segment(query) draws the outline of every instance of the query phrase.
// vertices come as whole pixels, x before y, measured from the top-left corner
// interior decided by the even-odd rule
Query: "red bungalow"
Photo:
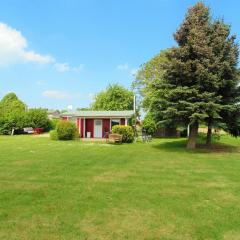
[[[115,125],[128,125],[128,120],[134,115],[134,111],[78,111],[74,112],[70,112],[64,113],[61,115],[61,119],[71,121],[76,123],[80,138],[103,138],[105,137],[107,133],[111,132],[112,127]]]

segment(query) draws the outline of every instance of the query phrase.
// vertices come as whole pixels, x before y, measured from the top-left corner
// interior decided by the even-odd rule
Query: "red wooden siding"
[[[102,119],[102,136],[103,138],[108,131],[109,134],[110,130],[110,119]]]
[[[84,119],[81,119],[81,137],[85,138],[83,137],[85,137],[84,128]]]
[[[91,132],[91,138],[93,138],[94,134],[93,136],[94,130],[94,119],[88,119],[84,120],[86,121],[86,132]]]
[[[126,119],[122,118],[120,120],[120,125],[125,125],[125,120]]]
[[[69,117],[62,117],[62,121],[63,119],[64,121],[69,119],[67,118]]]

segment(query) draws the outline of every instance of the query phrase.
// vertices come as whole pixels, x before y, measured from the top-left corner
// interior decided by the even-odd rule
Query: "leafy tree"
[[[34,109],[29,109],[29,110],[26,114],[26,125],[35,128],[43,128],[45,130],[49,130],[50,126],[50,122],[48,118],[47,111],[46,109],[36,108]]]
[[[3,98],[0,102],[0,117],[1,121],[0,128],[0,133],[3,134],[11,134],[12,130],[16,131],[17,132],[21,131],[25,124],[25,112],[26,106],[23,102],[19,100],[15,93],[10,93],[3,97]]]
[[[109,85],[105,90],[97,94],[93,103],[92,104],[92,109],[95,110],[123,110],[133,110],[133,100],[134,96],[132,91],[130,91],[122,86],[117,84],[112,84],[114,85]]]
[[[158,87],[158,83],[161,83],[163,79],[164,75],[165,69],[166,64],[168,64],[168,59],[166,55],[167,53],[171,51],[171,49],[166,49],[168,50],[163,50],[147,62],[141,66],[140,70],[137,73],[135,81],[133,83],[133,87],[138,93],[142,99],[142,104],[141,104],[145,111],[147,111],[151,110],[151,103],[156,91]]]
[[[8,93],[8,94],[4,96],[0,102],[0,111],[2,115],[4,115],[10,113],[14,111],[20,111],[24,112],[26,108],[26,105],[20,100],[18,98],[15,93]]]
[[[154,103],[160,98],[161,98],[161,94],[159,96],[159,91],[161,92],[162,84],[163,86],[165,77],[166,67],[169,63],[169,59],[167,58],[167,54],[171,53],[171,49],[162,50],[162,51],[147,62],[142,65],[136,76],[136,78],[133,83],[133,87],[138,93],[141,97],[142,100],[141,103],[142,106],[147,113],[146,120],[148,123],[150,119],[155,122],[155,127],[159,126],[167,128],[176,128],[175,122],[170,119],[164,119],[163,112],[159,110],[159,105]]]

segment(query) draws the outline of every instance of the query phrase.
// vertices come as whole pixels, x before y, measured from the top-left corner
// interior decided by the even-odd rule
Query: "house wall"
[[[85,135],[87,132],[91,132],[91,138],[95,137],[94,136],[94,118],[85,118],[77,117],[75,121],[79,133],[79,137],[83,138],[87,136]],[[107,132],[109,133],[111,131],[110,126],[111,128],[111,119],[109,118],[102,118],[102,137],[105,137]],[[125,125],[126,118],[120,118],[120,125]],[[71,120],[67,117],[62,117],[62,120]],[[98,119],[100,118],[95,118]],[[84,126],[85,123],[85,128]]]
[[[85,119],[81,118],[81,136],[79,137],[83,137],[81,138],[85,137],[84,132],[84,120]]]
[[[94,130],[94,119],[85,119],[85,132],[88,133],[86,132],[91,132],[91,138],[93,138],[94,134],[93,136]]]
[[[103,119],[102,122],[102,136],[103,138],[108,131],[109,134],[110,130],[110,119]]]

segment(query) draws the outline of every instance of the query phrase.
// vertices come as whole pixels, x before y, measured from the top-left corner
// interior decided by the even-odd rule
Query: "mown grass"
[[[185,140],[181,139],[159,139],[149,143],[140,143],[117,145],[108,145],[104,143],[89,143],[77,141],[62,142],[31,136],[17,136],[13,137],[0,137],[0,239],[13,240],[23,239],[32,240],[78,239],[82,240],[135,239],[146,240],[161,239],[220,239],[229,240],[240,239],[240,140],[225,136],[221,138],[221,144],[215,145],[211,150],[201,147],[196,151],[188,151],[184,150]]]

